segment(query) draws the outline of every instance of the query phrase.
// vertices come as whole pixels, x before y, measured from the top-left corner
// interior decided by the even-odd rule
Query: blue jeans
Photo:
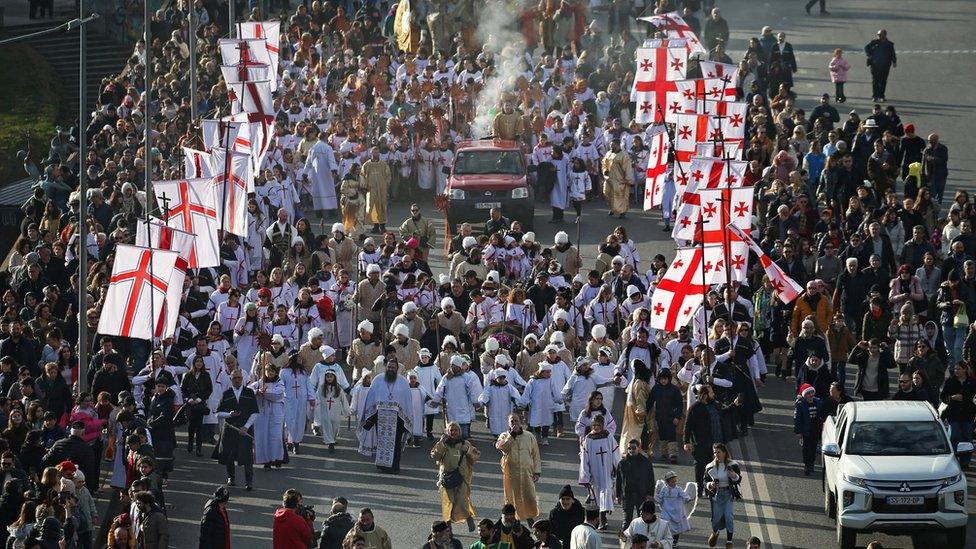
[[[950,436],[950,442],[952,447],[954,453],[957,446],[960,442],[971,442],[974,425],[974,421],[963,421],[959,422],[949,422]],[[973,454],[966,454],[958,457],[960,466],[964,468],[968,466]]]
[[[835,380],[840,383],[842,387],[846,389],[846,361],[832,361],[831,366],[831,373]]]
[[[963,346],[966,333],[966,329],[957,328],[956,329],[951,322],[942,324],[943,335],[946,348],[949,354],[950,361],[948,366],[951,370],[955,363],[962,359]]]
[[[733,501],[731,489],[725,488],[719,488],[711,501],[711,515],[712,532],[717,532],[724,529],[730,535],[734,532],[733,509]]]
[[[461,440],[467,440],[470,436],[470,423],[466,423],[464,424],[459,424],[461,431]]]

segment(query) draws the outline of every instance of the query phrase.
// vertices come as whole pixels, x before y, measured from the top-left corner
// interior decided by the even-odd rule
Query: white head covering
[[[462,241],[462,248],[466,250],[473,248],[477,245],[477,241],[475,237],[471,236],[466,236]]]
[[[276,343],[282,345],[284,345],[284,339],[282,335],[278,334],[274,334],[272,337],[272,343]]]
[[[502,377],[508,378],[508,371],[503,368],[497,368],[492,370],[490,376],[492,380]]]
[[[500,354],[495,357],[495,364],[498,366],[502,366],[507,364],[511,365],[512,361],[507,355]]]
[[[417,304],[412,301],[408,301],[403,304],[401,309],[404,314],[408,313],[417,312]]]
[[[561,309],[555,312],[553,316],[554,321],[562,320],[564,321],[568,321],[568,315],[566,311]]]
[[[591,334],[594,339],[603,339],[607,334],[607,330],[605,326],[601,324],[595,324],[591,329]]]
[[[428,348],[424,347],[425,348],[420,348],[418,352],[418,355],[422,357],[425,356],[430,357],[432,354],[430,350]]]
[[[552,366],[545,362],[541,362],[539,366],[539,372],[552,371]]]
[[[558,353],[559,351],[559,347],[555,345],[551,344],[545,347],[545,351],[546,353],[553,352]]]
[[[586,278],[581,274],[583,273],[579,273],[573,277],[573,281],[574,283],[578,282],[582,284],[586,282]]]
[[[325,336],[322,330],[318,328],[311,328],[307,336],[309,343],[316,338]]]
[[[334,355],[336,352],[333,347],[327,345],[324,345],[318,349],[322,355],[324,359]]]
[[[629,285],[627,288],[627,296],[629,297],[635,294],[639,294],[641,293],[639,289],[634,285]]]
[[[438,281],[441,286],[450,282],[450,278],[447,274],[441,273],[438,277]]]
[[[359,323],[357,327],[358,331],[365,331],[373,334],[374,327],[373,323],[368,320],[364,320]]]
[[[534,243],[535,241],[536,236],[534,232],[533,231],[529,231],[524,234],[522,238],[523,242],[530,243]]]
[[[612,258],[612,264],[616,264],[618,263],[622,265],[626,262],[625,261],[623,257],[619,255],[617,255]]]
[[[337,222],[332,225],[331,232],[339,232],[344,234],[345,233],[345,229],[343,224]]]
[[[537,342],[538,342],[538,337],[533,333],[529,333],[523,338],[523,342],[527,342],[530,340]]]
[[[557,245],[560,244],[565,244],[569,242],[569,238],[567,233],[563,231],[560,231],[555,234],[554,241]]]
[[[393,334],[398,337],[402,336],[403,337],[409,337],[409,330],[406,325],[400,324],[397,324],[394,329]]]
[[[455,304],[452,298],[450,297],[444,297],[441,301],[441,308],[444,309],[451,308],[455,308]]]
[[[554,344],[557,343],[564,343],[565,339],[562,332],[557,331],[550,334],[549,342]]]
[[[369,264],[366,269],[367,275],[370,274],[374,274],[372,273],[379,274],[381,271],[379,265],[375,264]]]
[[[497,351],[500,347],[498,340],[490,336],[485,342],[485,348],[487,352]]]
[[[497,283],[499,279],[499,274],[497,270],[492,270],[487,273],[486,277],[486,281],[491,281]]]
[[[453,368],[453,366],[462,367],[465,362],[464,358],[460,355],[455,355],[451,357],[450,364]]]
[[[458,347],[458,343],[456,338],[451,335],[445,336],[442,342],[442,349],[448,344],[452,344],[456,348]]]
[[[381,369],[384,367],[385,361],[385,356],[381,355],[375,358],[373,362],[374,366],[374,369]]]

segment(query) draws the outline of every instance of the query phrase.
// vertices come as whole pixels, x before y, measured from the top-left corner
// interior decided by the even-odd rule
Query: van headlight
[[[867,487],[867,483],[866,479],[852,476],[845,474],[843,477],[845,481],[849,483],[863,488]]]
[[[941,479],[941,486],[944,488],[952,485],[956,483],[961,479],[961,474],[956,475],[952,476]]]
[[[527,198],[529,193],[527,187],[517,188],[513,189],[512,194],[512,199],[522,199]]]
[[[465,198],[465,194],[464,190],[458,189],[450,189],[450,198],[454,200],[462,200]]]

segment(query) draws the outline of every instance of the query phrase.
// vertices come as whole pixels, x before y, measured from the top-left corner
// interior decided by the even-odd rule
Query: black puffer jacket
[[[354,525],[354,521],[350,514],[346,512],[341,512],[330,515],[324,522],[324,527],[320,538],[319,549],[341,549],[343,540],[348,532]]]

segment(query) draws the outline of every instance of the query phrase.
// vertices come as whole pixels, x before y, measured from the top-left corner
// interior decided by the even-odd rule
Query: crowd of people
[[[90,546],[100,523],[94,503],[104,474],[125,510],[108,520],[108,547],[167,547],[169,537],[163,488],[176,460],[201,458],[205,448],[227,468],[227,484],[254,488],[254,465],[276,470],[302,451],[308,423],[329,452],[350,443],[387,473],[398,473],[405,448],[430,447],[443,511],[424,547],[459,547],[451,523],[479,532],[478,546],[594,548],[614,509],[624,511],[613,530],[634,547],[673,548],[691,527],[688,515],[699,497],[711,504],[710,546],[733,543],[735,508],[744,471],[727,444],[750,433],[768,372],[796,384],[795,425],[806,474],[814,472],[822,420],[852,398],[924,400],[942,408],[954,442],[972,439],[976,402],[976,240],[973,201],[964,190],[945,197],[949,152],[933,129],[902,122],[894,105],[881,105],[895,50],[884,31],[868,46],[877,103],[864,117],[853,109],[843,121],[828,93],[807,113],[792,88],[797,63],[785,35],[767,27],[751,41],[734,77],[738,98],[748,103],[745,178],[756,187],[753,232],[764,251],[806,291],[786,305],[754,256],[747,280],[714,288],[689,324],[669,334],[650,327],[650,296],[669,264],[663,254],[644,259],[623,221],[593,249],[583,250],[562,230],[546,244],[498,210],[444,234],[418,203],[402,223],[387,219],[387,203],[443,192],[454,149],[487,114],[493,134],[517,140],[540,173],[553,173],[553,221],[573,202],[621,217],[642,195],[648,153],[628,95],[639,41],[654,32],[632,16],[679,11],[709,50],[708,60],[727,63],[728,24],[709,1],[612,2],[590,11],[587,1],[520,3],[510,24],[525,42],[517,84],[485,108],[478,99],[512,56],[479,41],[472,3],[411,2],[431,16],[405,38],[393,30],[398,7],[381,2],[315,1],[283,19],[273,144],[255,180],[247,237],[223,236],[220,267],[199,269],[187,278],[177,334],[158,342],[96,334],[117,244],[134,242],[136,222],[154,207],[143,180],[183,178],[183,147],[204,148],[192,112],[227,114],[228,100],[218,61],[217,38],[228,32],[217,6],[195,1],[198,67],[189,67],[188,17],[174,5],[154,14],[151,44],[140,42],[122,72],[104,81],[92,116],[56,139],[40,167],[28,154],[24,163],[39,179],[9,261],[0,339],[0,472],[5,473],[0,516],[14,547]],[[477,523],[470,492],[480,454],[470,430],[482,416],[501,456],[504,504],[500,520]],[[354,520],[338,496],[320,530],[322,548],[391,548],[390,538],[367,507]],[[579,469],[546,516],[534,490],[550,437],[579,438]],[[288,490],[274,519],[275,547],[308,547],[316,518],[296,490]],[[229,491],[221,486],[204,508],[200,547],[230,546]],[[79,213],[77,141],[87,139],[88,211]],[[839,49],[825,70],[842,104],[848,65]],[[688,456],[694,463],[694,479],[668,472],[657,481],[652,461],[673,465]],[[146,57],[153,66],[152,118],[145,120]],[[442,247],[448,252],[443,271],[430,266]],[[89,348],[90,362],[79,370],[77,346]],[[89,310],[77,312],[78,293],[89,292]],[[186,424],[185,453],[178,451],[177,427]],[[88,253],[90,271],[78,274],[78,254]],[[148,123],[153,136],[148,158],[141,139]],[[77,224],[87,223],[91,237],[79,244]],[[342,441],[342,423],[355,422],[354,436]],[[888,371],[899,371],[898,391],[888,387]],[[78,322],[87,322],[89,340],[78,341]],[[333,187],[326,200],[317,187],[325,177]],[[198,89],[189,90],[189,70],[196,70]],[[265,19],[255,7],[246,20]]]

